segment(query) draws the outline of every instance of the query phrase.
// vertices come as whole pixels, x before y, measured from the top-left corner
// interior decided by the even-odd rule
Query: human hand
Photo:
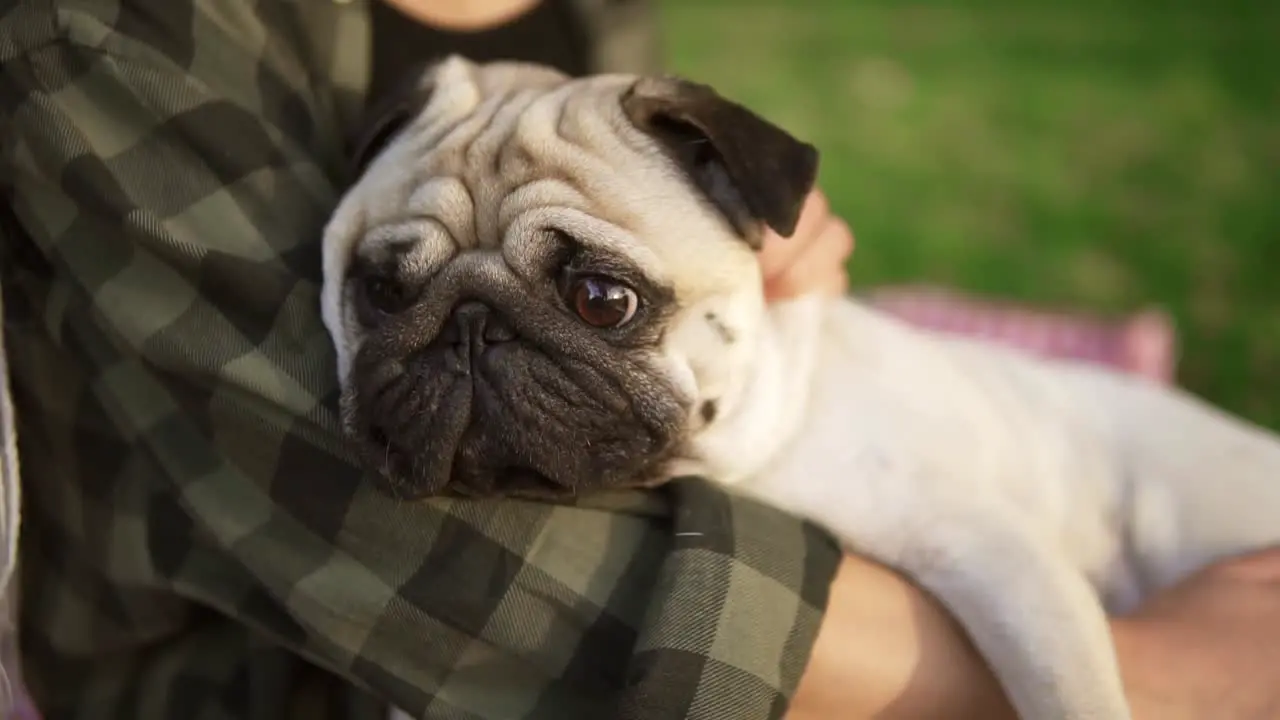
[[[766,230],[762,248],[758,255],[765,283],[765,296],[767,301],[788,299],[807,294],[837,296],[847,292],[848,282],[845,264],[855,246],[854,236],[846,222],[831,213],[827,197],[816,187],[806,199],[796,229],[790,237],[785,238],[770,230]]]
[[[1272,720],[1280,717],[1280,550],[1269,550],[1214,564],[1145,604],[1132,615],[1115,620],[1112,626],[1126,688],[1137,720]]]

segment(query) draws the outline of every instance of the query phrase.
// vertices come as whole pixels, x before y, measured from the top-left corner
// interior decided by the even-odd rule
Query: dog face
[[[337,348],[344,426],[391,493],[406,499],[438,494],[564,496],[590,490],[660,481],[664,469],[741,389],[764,308],[755,254],[766,225],[788,236],[816,174],[817,151],[705,87],[676,79],[612,75],[573,79],[541,66],[507,63],[478,65],[454,56],[428,69],[381,110],[355,148],[357,179],[325,228],[323,316]]]

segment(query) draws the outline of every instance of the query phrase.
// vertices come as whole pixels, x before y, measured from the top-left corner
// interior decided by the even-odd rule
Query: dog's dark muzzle
[[[568,312],[502,287],[474,286],[435,291],[414,308],[372,332],[357,354],[348,397],[349,427],[358,437],[368,465],[379,471],[382,488],[397,497],[409,499],[436,495],[560,497],[642,481],[673,448],[685,411],[644,366],[621,349],[613,348],[590,329],[580,327]]]
[[[474,372],[474,363],[490,351],[516,341],[519,337],[514,326],[505,315],[482,301],[470,300],[461,303],[454,308],[442,328],[440,335],[421,352],[416,355],[414,364],[425,361],[431,371],[438,370],[439,354],[443,352],[455,372],[464,373]]]

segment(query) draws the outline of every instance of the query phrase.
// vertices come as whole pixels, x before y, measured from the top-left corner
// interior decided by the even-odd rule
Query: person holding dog
[[[384,718],[392,706],[426,718],[1008,717],[1008,708],[981,660],[942,608],[900,576],[841,551],[815,527],[695,481],[557,506],[516,501],[397,503],[368,489],[338,438],[328,340],[318,316],[319,232],[347,177],[343,139],[364,108],[411,66],[447,52],[542,62],[573,72],[661,70],[653,8],[642,0],[411,0],[316,2],[46,0],[12,5],[0,15],[0,127],[3,131],[5,333],[25,495],[19,583],[24,674],[46,718]],[[1280,703],[1280,557],[1265,554],[1218,565],[1112,626],[1132,701],[1142,718],[1254,718]],[[812,196],[793,238],[769,237],[759,258],[770,298],[844,291],[853,235],[819,191]],[[719,533],[714,548],[691,553],[674,539],[686,532]]]

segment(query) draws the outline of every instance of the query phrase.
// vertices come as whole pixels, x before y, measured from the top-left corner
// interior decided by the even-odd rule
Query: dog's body
[[[857,551],[902,570],[943,601],[986,655],[1023,718],[1127,718],[1103,607],[1121,612],[1213,560],[1280,543],[1280,444],[1274,436],[1221,413],[1183,393],[1081,363],[1042,360],[1006,348],[925,333],[849,301],[802,301],[773,311],[781,338],[764,342],[776,352],[774,376],[758,380],[767,388],[795,383],[796,371],[809,382],[784,398],[749,401],[740,409],[739,432],[710,431],[697,443],[708,463],[692,470],[721,480],[827,527]],[[745,447],[754,449],[762,463],[746,466]]]
[[[817,167],[813,150],[700,86],[678,81],[610,76],[571,81],[547,70],[515,65],[476,66],[454,58],[436,67],[362,153],[373,160],[326,228],[324,316],[337,345],[347,427],[393,491],[408,498],[447,492],[569,494],[696,473],[818,522],[855,550],[904,571],[943,602],[965,626],[1000,678],[1021,716],[1035,720],[1119,719],[1129,717],[1102,606],[1121,611],[1215,558],[1280,543],[1280,440],[1184,394],[1086,365],[1042,360],[1004,348],[927,334],[848,300],[805,298],[765,308],[753,251],[766,224],[788,235]]]

